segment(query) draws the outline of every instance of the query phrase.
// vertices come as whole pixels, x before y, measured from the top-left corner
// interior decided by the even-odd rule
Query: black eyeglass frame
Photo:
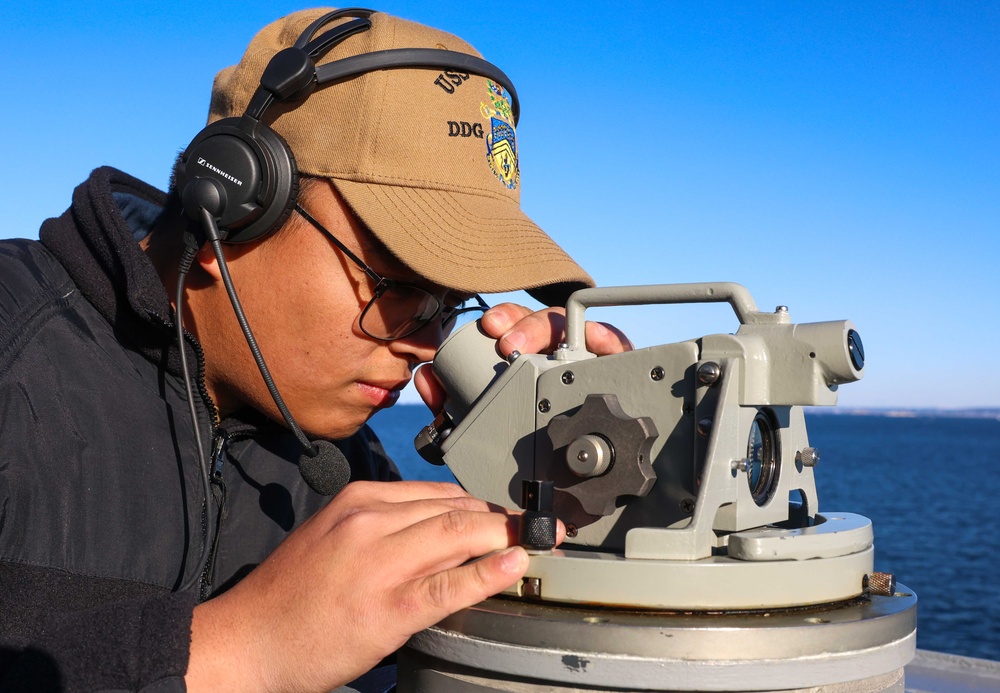
[[[405,338],[414,334],[441,316],[443,328],[447,328],[460,315],[467,312],[488,310],[489,306],[477,292],[457,306],[447,306],[441,299],[420,286],[381,276],[338,239],[300,205],[296,203],[295,210],[362,270],[375,284],[372,297],[362,310],[359,319],[359,327],[367,336],[380,341],[393,341]],[[436,307],[433,313],[428,317],[413,316],[407,319],[415,323],[414,328],[395,336],[383,336],[370,332],[365,326],[365,318],[378,299],[392,288],[401,288],[422,294],[433,300]],[[478,302],[476,306],[465,306],[464,302],[474,299]]]

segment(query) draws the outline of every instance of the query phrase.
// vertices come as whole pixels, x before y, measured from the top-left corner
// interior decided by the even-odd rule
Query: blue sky
[[[840,390],[845,406],[1000,406],[1000,308],[1000,6],[996,3],[799,3],[725,2],[627,3],[564,2],[499,4],[389,0],[378,8],[459,34],[507,72],[518,88],[523,110],[518,132],[524,208],[604,285],[733,280],[748,287],[762,310],[788,304],[795,322],[852,318],[864,338],[868,359],[865,380]],[[5,91],[0,117],[8,157],[0,173],[0,236],[35,236],[40,221],[65,209],[72,189],[96,165],[111,164],[163,187],[174,156],[203,125],[213,74],[238,60],[254,31],[301,4],[223,0],[211,3],[7,3],[0,11],[0,45]],[[736,328],[728,307],[703,306],[608,310],[595,315],[619,323],[642,346]]]

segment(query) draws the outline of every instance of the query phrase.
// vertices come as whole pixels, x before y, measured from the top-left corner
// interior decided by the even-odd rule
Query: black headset
[[[294,156],[282,137],[262,121],[271,105],[305,100],[316,88],[378,70],[415,67],[445,69],[480,75],[501,84],[511,96],[515,125],[519,114],[519,102],[509,78],[496,66],[473,55],[441,49],[409,48],[376,51],[353,56],[319,66],[314,63],[345,39],[370,28],[373,9],[350,8],[325,14],[309,25],[292,46],[274,55],[263,72],[259,86],[242,116],[223,119],[209,125],[198,134],[183,153],[175,174],[176,185],[188,216],[198,220],[201,208],[211,210],[227,243],[245,243],[264,237],[281,227],[295,206],[298,192],[298,172]],[[331,22],[348,17],[353,18],[314,38],[315,34]]]

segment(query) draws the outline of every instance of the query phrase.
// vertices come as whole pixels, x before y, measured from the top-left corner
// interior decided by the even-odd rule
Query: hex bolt
[[[712,362],[705,362],[699,366],[697,372],[698,380],[705,385],[712,385],[718,381],[722,374],[722,370],[718,363]]]
[[[660,381],[664,379],[665,373],[663,367],[657,366],[650,370],[650,378],[654,381]]]
[[[820,455],[817,449],[812,447],[806,447],[796,453],[796,461],[803,465],[805,467],[814,467],[820,462]]]
[[[573,383],[575,379],[574,373],[571,371],[564,371],[561,376],[561,380],[563,384],[569,385]]]
[[[550,410],[551,406],[550,402],[546,399],[542,399],[538,404],[538,410],[542,413],[546,413]]]

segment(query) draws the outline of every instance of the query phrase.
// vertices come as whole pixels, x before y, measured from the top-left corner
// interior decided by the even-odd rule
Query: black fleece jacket
[[[0,690],[183,692],[189,653],[191,613],[197,602],[228,588],[255,567],[291,531],[330,500],[308,489],[297,472],[298,442],[284,429],[251,410],[216,425],[216,411],[203,386],[200,347],[189,338],[189,357],[198,367],[198,411],[204,439],[213,443],[213,496],[206,516],[198,455],[182,380],[168,294],[136,241],[147,233],[164,205],[165,194],[112,168],[100,168],[75,191],[69,211],[41,226],[40,241],[0,241]],[[352,479],[393,480],[399,475],[368,427],[338,444],[352,464]],[[176,590],[196,570],[205,540],[212,543],[209,562],[194,593]]]

